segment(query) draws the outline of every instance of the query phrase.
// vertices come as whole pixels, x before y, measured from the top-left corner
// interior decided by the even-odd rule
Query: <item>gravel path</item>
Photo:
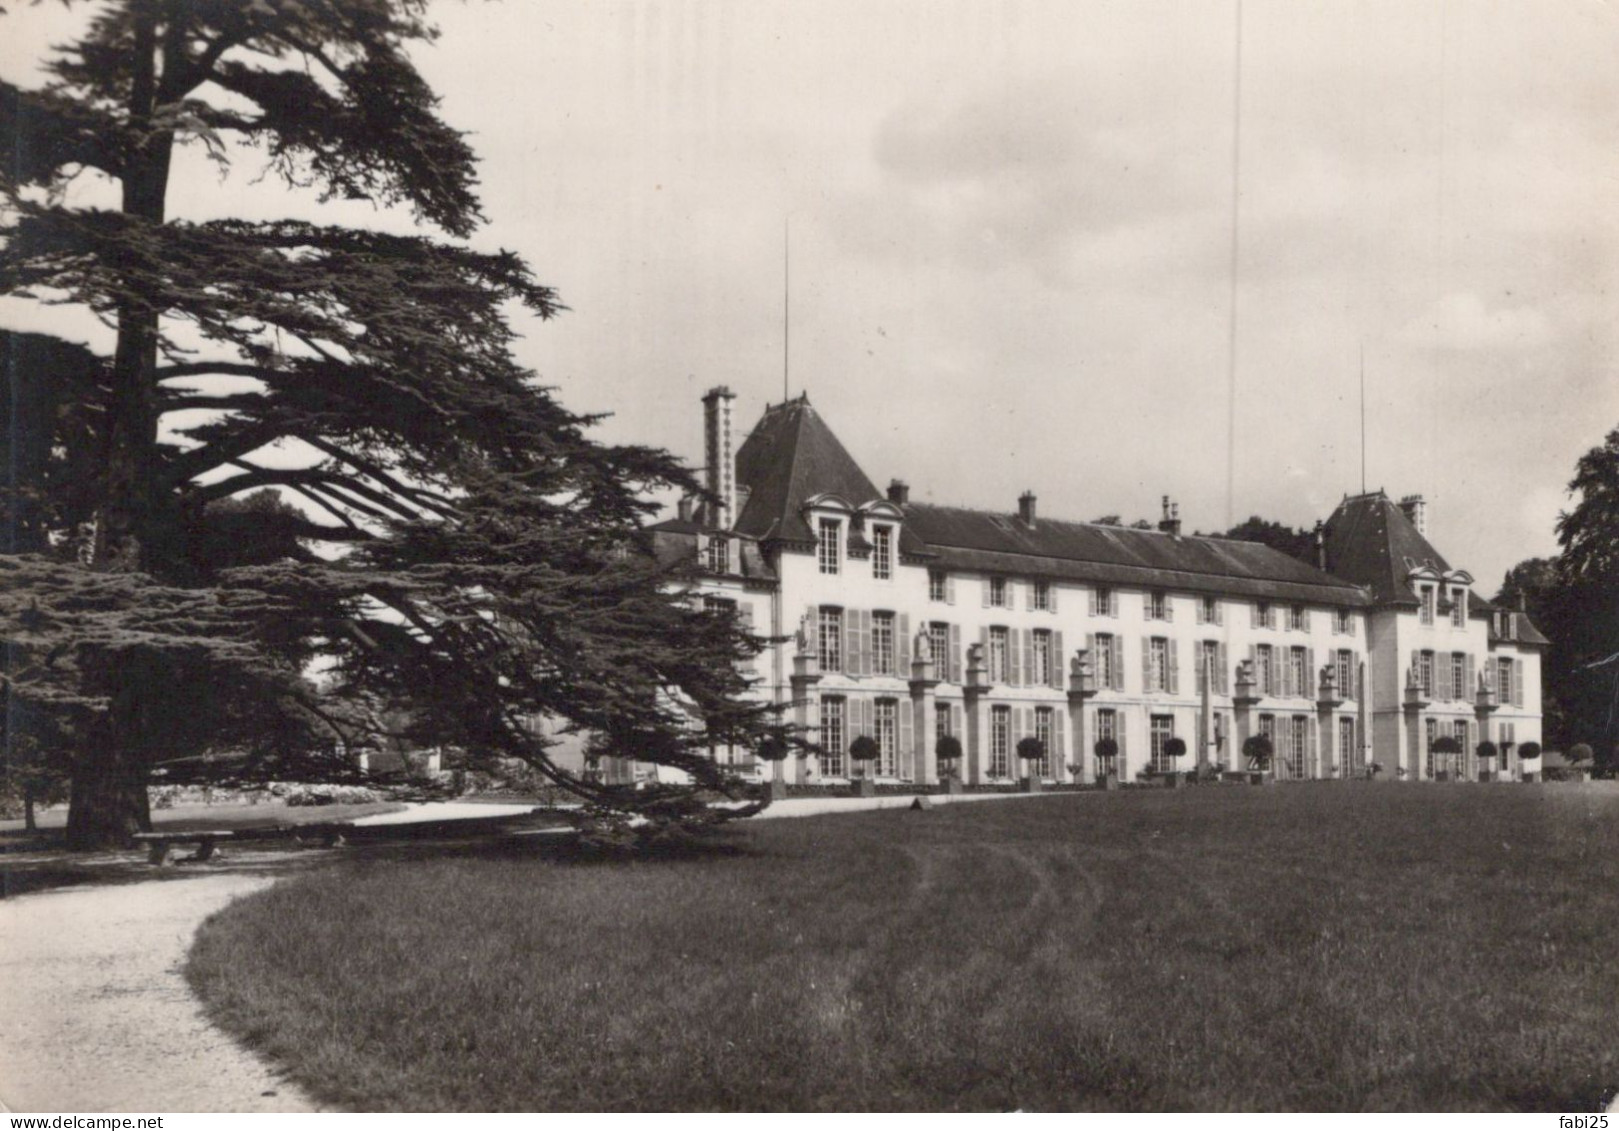
[[[240,1112],[318,1110],[302,1090],[275,1077],[259,1060],[207,1023],[179,971],[200,921],[236,897],[269,885],[271,876],[228,872],[41,893],[0,902],[0,1101],[13,1112]]]
[[[106,854],[72,863],[94,886],[48,890],[0,901],[0,1106],[15,1112],[240,1112],[317,1110],[311,1098],[206,1022],[180,971],[200,922],[235,898],[268,886],[280,874],[318,865],[326,853],[250,852],[227,848],[214,863],[166,869],[155,879],[140,853]],[[384,825],[517,815],[532,807],[449,802],[414,806],[411,811],[363,818],[357,824]],[[873,798],[806,798],[777,802],[761,816],[783,818],[911,805],[911,795]],[[934,803],[1008,799],[1036,794],[933,796]],[[44,863],[16,853],[11,863]]]

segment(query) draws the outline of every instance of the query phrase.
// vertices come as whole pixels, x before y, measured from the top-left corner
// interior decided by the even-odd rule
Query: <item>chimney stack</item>
[[[1032,528],[1036,524],[1037,510],[1037,496],[1030,490],[1026,490],[1019,498],[1019,517],[1024,524]]]
[[[899,506],[904,506],[908,503],[909,493],[909,486],[905,481],[897,478],[891,480],[887,490],[887,498],[889,502]]]
[[[736,396],[728,386],[720,385],[709,390],[704,397],[705,487],[717,501],[708,525],[721,529],[731,529],[736,517],[735,459],[732,438],[732,403]]]
[[[694,505],[694,500],[688,496],[684,496],[679,499],[677,509],[678,517],[681,522],[689,522],[693,519]]]
[[[1159,531],[1177,536],[1181,533],[1181,524],[1178,511],[1178,503],[1173,503],[1168,495],[1163,495],[1162,500],[1162,516],[1158,526]]]
[[[1327,570],[1327,557],[1325,531],[1325,525],[1323,521],[1318,519],[1314,528],[1314,543],[1317,568],[1323,571]]]
[[[1401,509],[1419,533],[1425,537],[1427,533],[1427,504],[1422,494],[1411,494],[1402,498],[1399,503]]]

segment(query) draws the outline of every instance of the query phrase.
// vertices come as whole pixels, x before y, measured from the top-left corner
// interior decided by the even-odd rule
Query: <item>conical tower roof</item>
[[[884,497],[809,403],[806,395],[779,405],[769,406],[737,453],[737,482],[749,495],[735,526],[736,532],[762,539],[772,538],[811,543],[816,539],[801,513],[805,500],[820,494],[835,494],[856,507]]]

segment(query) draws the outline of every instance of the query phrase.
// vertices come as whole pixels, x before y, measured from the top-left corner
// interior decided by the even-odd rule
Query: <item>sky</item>
[[[1619,323],[1611,305],[1619,276],[1619,9],[1586,0],[1102,2],[1098,0],[473,1],[439,6],[440,41],[414,52],[449,121],[472,134],[488,221],[473,243],[519,251],[571,309],[551,323],[522,322],[518,354],[573,410],[611,413],[599,435],[701,458],[700,395],[729,384],[744,429],[787,391],[807,396],[879,487],[900,476],[917,499],[1010,511],[1029,488],[1048,517],[1157,519],[1162,494],[1175,498],[1187,530],[1218,530],[1251,514],[1306,527],[1362,486],[1361,370],[1365,373],[1364,486],[1427,497],[1431,540],[1489,594],[1515,561],[1556,551],[1554,527],[1576,459],[1619,423]],[[241,160],[227,183],[194,153],[176,166],[176,215],[309,215],[408,230],[410,219],[290,196]],[[83,12],[43,4],[5,17],[0,73],[27,84],[42,44],[63,38]],[[0,321],[60,324],[0,299]]]

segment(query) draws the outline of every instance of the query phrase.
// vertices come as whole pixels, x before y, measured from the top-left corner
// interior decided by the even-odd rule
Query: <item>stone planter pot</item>
[[[1171,789],[1178,789],[1183,787],[1186,783],[1184,775],[1179,772],[1172,771],[1163,775],[1163,782],[1165,787]]]
[[[1443,782],[1451,780],[1451,771],[1436,771],[1434,775],[1434,781]]]
[[[1478,781],[1482,782],[1491,782],[1496,780],[1496,772],[1488,769],[1480,769]]]
[[[1116,774],[1109,773],[1101,775],[1098,779],[1098,786],[1102,789],[1108,791],[1114,791],[1120,789],[1120,781]]]
[[[874,780],[869,778],[860,778],[854,784],[854,795],[863,798],[874,798],[876,794],[876,784]]]
[[[964,790],[964,784],[958,777],[952,776],[943,780],[941,784],[945,794],[954,796],[962,794]]]
[[[1020,787],[1023,792],[1030,793],[1034,793],[1041,792],[1043,786],[1042,779],[1037,775],[1032,775],[1021,778]]]
[[[1540,771],[1524,770],[1522,780],[1527,783],[1535,783],[1541,781],[1541,776]]]
[[[1248,776],[1249,784],[1259,786],[1266,786],[1275,784],[1276,779],[1264,771],[1249,771]]]

